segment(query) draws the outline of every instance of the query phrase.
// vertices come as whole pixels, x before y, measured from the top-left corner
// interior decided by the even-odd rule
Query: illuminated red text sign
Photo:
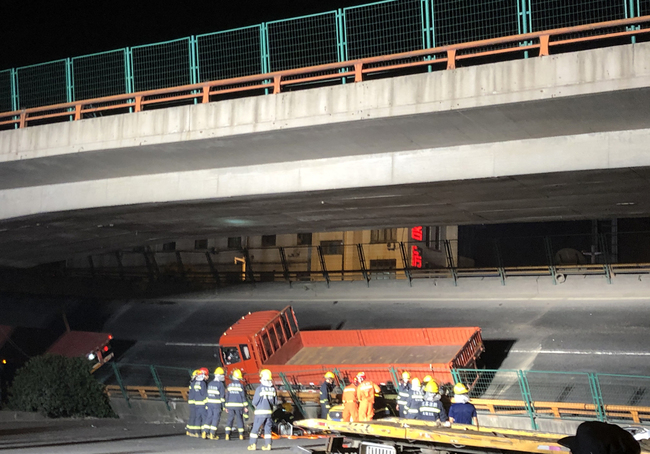
[[[411,245],[411,267],[416,268],[422,268],[422,257],[420,248],[416,245]],[[416,241],[423,241],[423,226],[418,226],[411,229],[411,238]]]

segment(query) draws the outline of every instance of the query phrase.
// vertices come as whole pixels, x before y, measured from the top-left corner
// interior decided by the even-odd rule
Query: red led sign
[[[421,268],[422,266],[422,257],[420,251],[420,249],[415,245],[414,244],[411,248],[411,267],[417,268]]]
[[[415,245],[411,245],[411,267],[416,268],[422,268],[422,257],[420,248]],[[423,241],[423,226],[416,226],[411,229],[411,238],[416,241]]]
[[[423,239],[423,227],[421,226],[416,226],[418,227],[413,227],[411,230],[411,235],[412,239],[418,241],[422,241]]]

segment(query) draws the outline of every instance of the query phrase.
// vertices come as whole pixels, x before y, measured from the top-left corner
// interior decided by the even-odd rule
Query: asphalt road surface
[[[650,285],[638,276],[622,276],[610,286],[601,278],[570,277],[565,284],[553,286],[549,279],[531,278],[512,279],[503,287],[499,280],[467,280],[454,287],[449,279],[439,282],[414,281],[412,288],[405,281],[375,282],[368,289],[364,283],[333,283],[329,290],[323,283],[273,284],[258,284],[234,290],[168,297],[163,299],[119,301],[4,298],[0,302],[0,324],[30,326],[48,326],[59,322],[63,306],[73,329],[112,332],[121,363],[150,364],[191,368],[216,366],[214,355],[221,335],[228,327],[248,311],[280,309],[289,304],[294,307],[301,329],[350,329],[477,326],[482,327],[486,348],[483,358],[486,368],[568,371],[650,375]]]
[[[3,420],[0,430],[0,452],[14,452],[24,454],[108,454],[181,453],[190,452],[198,454],[240,454],[247,452],[248,440],[241,441],[205,440],[187,437],[183,433],[183,424],[150,424],[108,419],[63,419],[59,420],[49,420],[16,422]],[[294,446],[312,446],[325,444],[322,439],[308,440],[304,439],[296,440],[279,439],[273,441],[272,450],[289,453]],[[258,450],[262,444],[258,440]]]

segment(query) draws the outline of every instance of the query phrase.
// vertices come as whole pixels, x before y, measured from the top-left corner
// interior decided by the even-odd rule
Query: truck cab
[[[250,375],[249,381],[256,382],[258,373],[281,348],[289,344],[298,336],[299,330],[294,311],[290,305],[279,311],[265,311],[249,313],[232,325],[220,338],[220,358],[223,365],[229,371],[236,369],[241,369],[242,373]]]

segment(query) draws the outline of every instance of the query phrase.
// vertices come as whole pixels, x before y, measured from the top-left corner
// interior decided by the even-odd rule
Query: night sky
[[[0,70],[131,46],[151,43],[256,24],[263,22],[321,12],[372,2],[368,0],[268,0],[264,2],[233,0],[219,1],[197,0],[189,2],[155,2],[143,0],[41,0],[0,0]]]

